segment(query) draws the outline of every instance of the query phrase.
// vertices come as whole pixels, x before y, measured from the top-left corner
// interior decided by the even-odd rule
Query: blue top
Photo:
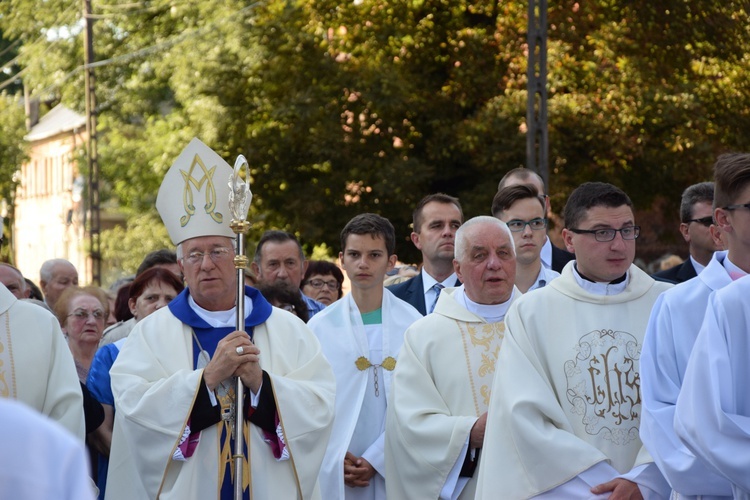
[[[302,298],[306,304],[308,309],[308,321],[317,313],[322,311],[326,306],[322,303],[315,300],[305,295],[304,293],[300,292]]]

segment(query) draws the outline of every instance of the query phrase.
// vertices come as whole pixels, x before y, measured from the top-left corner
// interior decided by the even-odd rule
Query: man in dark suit
[[[549,197],[546,193],[545,185],[542,179],[538,174],[531,170],[523,167],[519,167],[511,170],[501,179],[498,185],[498,192],[505,187],[517,185],[529,185],[534,187],[540,193],[544,193],[545,203],[545,212],[549,215],[551,211]],[[553,245],[548,236],[541,250],[541,258],[542,264],[545,268],[560,272],[567,262],[575,259],[575,255],[565,250],[559,248]]]
[[[420,201],[413,213],[413,231],[410,239],[422,253],[423,263],[422,269],[418,275],[404,282],[387,287],[393,294],[415,307],[421,314],[426,315],[433,310],[441,289],[460,285],[453,268],[455,234],[463,221],[462,208],[457,198],[441,193],[435,193],[427,196]]]
[[[694,277],[701,272],[710,261],[715,251],[719,249],[710,229],[713,222],[713,206],[714,182],[702,182],[688,187],[682,194],[680,210],[680,232],[689,246],[689,257],[682,263],[653,275],[654,279],[676,283],[681,283]]]

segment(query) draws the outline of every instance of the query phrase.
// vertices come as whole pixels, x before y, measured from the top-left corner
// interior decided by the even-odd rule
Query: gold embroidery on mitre
[[[185,227],[195,213],[195,206],[193,203],[193,193],[191,185],[200,193],[202,186],[206,183],[205,198],[206,202],[204,206],[205,211],[216,223],[222,223],[223,219],[223,215],[215,211],[217,206],[217,199],[216,190],[213,181],[213,175],[216,169],[216,165],[208,169],[198,155],[196,155],[188,171],[179,170],[185,182],[183,193],[183,203],[186,215],[180,218],[181,227]],[[197,180],[192,174],[197,164],[203,172],[203,177]]]

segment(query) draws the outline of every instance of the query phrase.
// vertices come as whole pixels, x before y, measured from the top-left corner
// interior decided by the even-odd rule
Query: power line
[[[151,54],[179,43],[187,39],[201,34],[205,31],[229,20],[235,19],[239,15],[244,14],[254,9],[263,3],[262,1],[257,1],[243,8],[224,17],[218,19],[206,25],[192,29],[163,42],[158,43],[151,46],[118,56],[95,62],[89,65],[84,64],[77,67],[65,74],[61,79],[30,95],[31,98],[48,93],[59,87],[72,77],[88,68],[97,68],[119,63],[128,62],[139,57]],[[11,85],[35,63],[34,61],[20,71],[11,79],[0,84],[0,90],[1,90]]]
[[[63,17],[73,12],[77,12],[77,7],[74,3],[73,5],[59,14],[59,15],[51,26],[58,26],[68,24],[70,24],[70,22],[63,24]],[[32,42],[23,45],[20,51],[27,52],[33,49],[35,45],[37,45],[47,38],[47,32],[44,32]],[[0,69],[1,72],[13,65],[22,55],[20,52],[18,56],[4,64]],[[46,54],[54,44],[58,43],[62,38],[58,38],[48,42],[47,46],[43,52],[40,55]],[[15,44],[20,43],[21,39],[20,38],[12,42]],[[75,17],[71,21],[75,21]]]

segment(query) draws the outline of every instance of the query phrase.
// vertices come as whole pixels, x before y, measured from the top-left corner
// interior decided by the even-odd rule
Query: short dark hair
[[[365,213],[356,216],[349,221],[340,233],[341,251],[345,251],[348,236],[352,234],[361,235],[370,234],[374,239],[377,235],[384,239],[388,256],[395,255],[395,231],[393,226],[389,220],[379,215],[371,213]]]
[[[524,181],[532,177],[536,177],[540,182],[545,192],[538,194],[545,195],[546,193],[546,187],[543,178],[539,174],[532,170],[524,167],[516,167],[507,172],[501,179],[498,184],[498,191],[502,190],[505,186],[508,180],[515,177],[522,181]]]
[[[714,208],[722,208],[738,202],[737,198],[750,182],[750,153],[728,153],[719,156],[714,166],[714,179],[715,183],[714,200]]]
[[[680,218],[682,223],[688,223],[693,217],[693,209],[695,204],[703,202],[711,204],[713,203],[715,186],[713,182],[702,182],[700,183],[691,185],[682,192],[680,211]]]
[[[262,250],[263,246],[268,242],[280,243],[284,243],[288,241],[292,241],[298,246],[300,261],[304,263],[305,257],[301,245],[295,235],[289,232],[278,230],[267,230],[262,235],[257,244],[254,256],[254,262],[259,265],[261,264]]]
[[[134,317],[129,306],[129,291],[132,283],[125,283],[117,289],[114,305],[114,316],[117,321],[120,322],[126,321]]]
[[[295,315],[305,322],[309,321],[309,314],[307,305],[303,298],[301,293],[298,289],[294,289],[291,285],[285,282],[276,282],[272,283],[260,283],[257,287],[258,290],[268,302],[272,304],[276,302],[288,304],[293,307]]]
[[[413,212],[412,217],[412,226],[414,232],[419,233],[423,222],[422,213],[425,206],[429,203],[434,202],[446,204],[452,204],[457,207],[461,215],[461,221],[463,221],[463,213],[461,205],[458,198],[442,193],[435,193],[426,196],[420,200]]]
[[[176,254],[174,251],[167,249],[160,249],[151,252],[144,257],[136,272],[136,276],[141,274],[146,270],[155,266],[163,264],[177,264],[177,259]]]
[[[498,191],[494,197],[492,202],[491,211],[492,215],[499,218],[499,214],[507,210],[518,201],[523,199],[534,198],[540,202],[543,212],[545,208],[545,200],[538,192],[536,188],[532,185],[520,184],[522,185],[515,185],[503,188]]]
[[[339,300],[343,295],[342,285],[344,280],[343,274],[341,270],[338,266],[331,262],[323,260],[310,260],[306,271],[300,285],[300,289],[304,286],[310,277],[314,275],[320,275],[324,276],[328,275],[332,275],[339,284],[338,293]]]
[[[587,182],[582,184],[573,191],[569,197],[565,206],[563,214],[566,228],[577,228],[577,226],[584,217],[587,210],[594,207],[601,206],[615,208],[625,205],[632,208],[632,202],[626,193],[619,188],[609,183],[597,182]]]

